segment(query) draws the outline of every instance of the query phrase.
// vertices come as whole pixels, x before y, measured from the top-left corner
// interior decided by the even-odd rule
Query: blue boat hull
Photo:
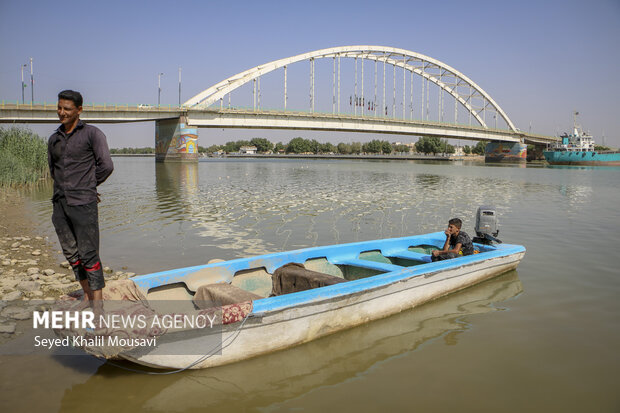
[[[544,151],[543,154],[547,162],[552,165],[571,165],[594,166],[620,166],[620,152],[607,152],[585,151]]]

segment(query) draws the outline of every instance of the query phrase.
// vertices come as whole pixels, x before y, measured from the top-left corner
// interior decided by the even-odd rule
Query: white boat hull
[[[175,345],[182,346],[185,353],[188,348],[196,348],[196,354],[178,354],[164,355],[131,351],[120,353],[120,357],[142,365],[159,368],[182,369],[189,367],[193,369],[213,367],[228,364],[305,343],[336,332],[401,312],[463,289],[516,268],[525,253],[524,249],[512,254],[471,262],[462,259],[452,260],[454,265],[458,261],[464,264],[420,273],[403,274],[402,278],[393,282],[354,292],[314,299],[305,304],[253,313],[244,322],[224,326],[222,340],[225,345],[218,354],[207,354],[212,348],[212,340],[201,342],[200,338],[194,338],[186,342],[178,341]]]

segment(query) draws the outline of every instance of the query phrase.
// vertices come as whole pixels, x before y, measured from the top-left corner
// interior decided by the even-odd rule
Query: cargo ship
[[[581,127],[577,124],[577,118],[578,112],[574,112],[574,120],[573,133],[560,135],[561,141],[551,144],[543,153],[547,162],[552,165],[571,165],[594,166],[620,166],[620,151],[598,151],[594,149],[594,138],[589,134],[584,132]]]

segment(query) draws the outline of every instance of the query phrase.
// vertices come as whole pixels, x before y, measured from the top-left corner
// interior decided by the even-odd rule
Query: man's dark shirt
[[[464,256],[467,255],[472,255],[474,252],[473,244],[471,239],[467,233],[461,230],[457,236],[451,235],[449,244],[451,250],[457,245],[455,244],[461,243],[461,250]]]
[[[54,180],[54,194],[52,199],[56,200],[63,196],[67,199],[67,205],[84,205],[98,200],[96,187],[107,179],[113,171],[113,166],[105,136],[98,128],[84,123],[80,120],[72,132],[68,136],[64,131],[64,125],[60,126],[50,137],[48,143],[48,161],[51,175]]]

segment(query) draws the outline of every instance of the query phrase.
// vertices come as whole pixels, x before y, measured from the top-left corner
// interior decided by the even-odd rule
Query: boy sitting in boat
[[[431,258],[433,262],[443,260],[450,259],[458,257],[459,253],[463,255],[470,255],[474,253],[473,243],[467,232],[461,231],[462,221],[458,218],[454,218],[449,220],[448,228],[445,230],[446,240],[442,250],[433,250]]]

